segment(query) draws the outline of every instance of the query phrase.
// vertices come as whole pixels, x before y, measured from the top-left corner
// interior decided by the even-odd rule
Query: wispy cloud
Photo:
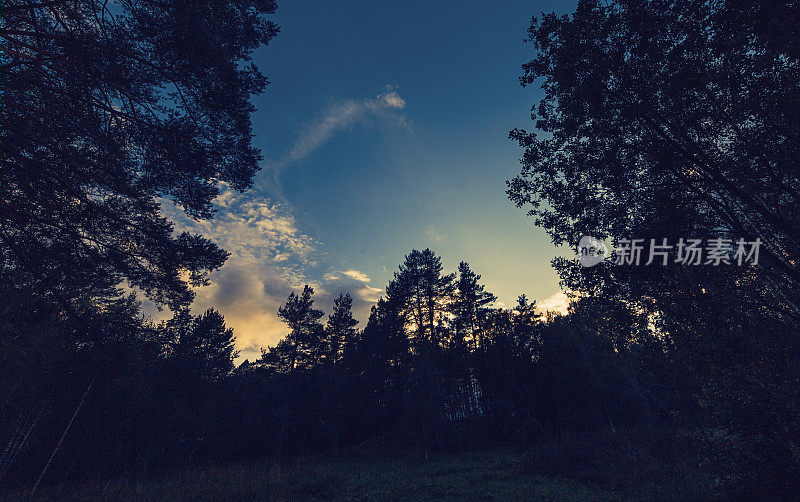
[[[213,306],[224,315],[228,325],[234,328],[242,358],[253,359],[259,357],[261,347],[274,344],[286,334],[287,329],[276,316],[277,308],[284,303],[288,294],[308,284],[314,287],[316,304],[321,308],[330,309],[333,298],[342,292],[350,292],[354,299],[353,310],[358,319],[366,320],[371,305],[378,299],[383,290],[367,286],[370,279],[365,273],[352,269],[341,271],[331,264],[321,263],[325,255],[322,244],[300,229],[292,209],[283,194],[280,182],[281,173],[304,160],[340,131],[353,125],[376,119],[387,119],[404,126],[405,120],[401,113],[407,104],[394,87],[387,86],[384,92],[374,97],[357,100],[351,99],[334,102],[302,128],[295,141],[279,159],[267,163],[252,190],[243,194],[232,190],[224,183],[220,183],[220,194],[214,201],[216,212],[214,219],[197,221],[187,217],[183,211],[167,201],[161,204],[164,212],[176,225],[176,230],[198,233],[210,239],[232,254],[225,265],[210,276],[210,284],[197,289],[193,310],[197,313]]]
[[[313,254],[318,244],[313,238],[300,231],[294,217],[285,205],[250,194],[240,194],[224,187],[216,202],[217,212],[214,219],[197,221],[187,218],[182,211],[166,209],[170,217],[178,226],[207,236],[230,252],[232,259],[250,262],[285,262],[299,265],[315,261]]]
[[[436,242],[440,242],[442,238],[442,234],[436,231],[433,225],[430,225],[426,230],[426,235],[432,240]]]
[[[306,159],[339,131],[356,124],[375,118],[392,119],[405,126],[405,118],[398,113],[406,107],[406,101],[400,96],[395,88],[387,85],[385,91],[375,97],[357,100],[349,99],[333,102],[320,114],[302,127],[295,142],[287,152],[279,159],[267,162],[262,171],[259,181],[260,187],[281,200],[285,200],[280,178],[282,173],[289,167]]]
[[[357,290],[356,291],[357,298],[369,304],[376,303],[383,293],[382,289],[365,285]]]
[[[342,274],[358,281],[365,282],[370,282],[370,279],[367,274],[364,273],[357,270],[349,270],[342,272]]]

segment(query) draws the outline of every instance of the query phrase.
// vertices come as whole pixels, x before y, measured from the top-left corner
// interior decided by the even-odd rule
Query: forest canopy
[[[355,317],[350,293],[340,290],[326,313],[316,302],[320,287],[308,284],[291,292],[276,313],[285,335],[255,359],[237,365],[236,334],[223,315],[224,306],[198,309],[193,296],[224,264],[230,253],[203,235],[179,231],[161,209],[171,203],[195,221],[210,220],[219,191],[250,189],[263,158],[254,144],[251,99],[268,85],[252,54],[278,34],[274,0],[190,1],[9,0],[2,7],[2,168],[0,178],[0,488],[29,491],[117,478],[129,483],[195,466],[259,459],[281,461],[311,454],[414,456],[504,448],[526,453],[514,474],[586,480],[614,486],[679,486],[662,497],[793,498],[800,486],[800,126],[800,7],[796,1],[582,0],[571,15],[543,14],[531,20],[527,40],[532,58],[521,67],[521,86],[542,86],[541,98],[531,110],[532,128],[510,131],[522,154],[519,174],[507,182],[507,197],[557,244],[578,248],[584,236],[618,245],[633,238],[648,243],[693,239],[763,243],[758,262],[627,266],[606,258],[587,268],[578,258],[557,257],[552,263],[572,300],[567,313],[544,313],[524,293],[506,308],[466,260],[449,272],[432,249],[413,249],[405,255],[363,324]],[[169,312],[160,323],[143,314],[144,299]]]

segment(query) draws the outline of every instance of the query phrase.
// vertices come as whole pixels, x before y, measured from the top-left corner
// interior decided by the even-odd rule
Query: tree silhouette
[[[278,309],[278,317],[286,323],[291,330],[285,340],[285,346],[281,351],[286,360],[285,366],[290,372],[298,367],[302,368],[311,366],[320,361],[322,356],[323,346],[324,328],[318,321],[324,314],[322,310],[313,309],[313,299],[314,289],[306,285],[300,295],[291,292],[284,306]]]
[[[413,341],[418,347],[427,344],[440,345],[443,341],[447,321],[444,315],[454,290],[454,274],[442,274],[441,258],[428,248],[422,251],[413,250],[407,255],[386,290],[387,301],[398,306],[406,322],[414,334]]]
[[[171,333],[172,338],[169,343],[170,357],[187,366],[188,371],[210,381],[216,381],[230,374],[234,368],[234,360],[238,353],[234,348],[235,340],[232,329],[226,327],[223,316],[213,309],[209,309],[197,318],[193,317],[185,310],[180,312],[166,324],[164,329]]]
[[[146,293],[154,302],[175,308],[189,303],[194,295],[188,285],[203,284],[207,273],[221,266],[227,255],[208,240],[188,233],[173,235],[173,225],[161,215],[159,200],[172,200],[194,218],[211,218],[211,201],[219,192],[220,182],[240,191],[249,187],[261,156],[251,144],[250,94],[261,92],[268,81],[252,64],[250,53],[277,33],[276,26],[265,18],[277,8],[273,1],[235,1],[222,7],[183,1],[162,3],[136,0],[119,1],[111,9],[107,2],[96,0],[44,2],[15,0],[4,6],[3,115],[2,189],[0,194],[0,238],[3,261],[19,273],[21,279],[74,315],[72,301],[78,290],[93,296],[111,294],[124,279]]]
[[[491,309],[491,304],[497,299],[494,295],[485,291],[484,286],[479,283],[481,276],[472,271],[467,262],[462,261],[459,265],[458,276],[452,309],[454,316],[453,324],[454,338],[456,345],[460,345],[465,342],[475,348],[481,344],[481,329],[485,324]]]
[[[602,2],[587,0],[570,16],[545,15],[531,24],[528,37],[538,54],[523,66],[522,85],[541,83],[545,95],[532,114],[538,133],[517,129],[510,134],[524,149],[521,173],[508,183],[508,196],[520,207],[525,207],[556,244],[576,245],[582,235],[611,239],[642,238],[645,243],[691,239],[761,242],[759,263],[688,267],[674,263],[679,248],[671,249],[670,266],[616,266],[608,261],[587,270],[574,260],[558,258],[553,261],[566,287],[631,305],[653,323],[673,363],[672,412],[686,421],[741,432],[747,453],[765,468],[752,475],[752,484],[789,493],[800,466],[785,446],[800,424],[790,417],[796,412],[797,364],[785,356],[800,351],[798,339],[783,335],[800,331],[800,197],[800,180],[795,163],[800,149],[800,62],[795,34],[800,13],[797,3],[689,2]],[[621,355],[629,353],[614,337],[629,337],[632,321],[595,305],[598,314],[619,320],[603,335]],[[651,358],[659,344],[652,340],[632,345],[637,354]],[[663,410],[663,394],[653,393],[652,405]],[[584,328],[571,324],[563,328],[573,334]],[[624,378],[616,387],[629,388]]]
[[[518,296],[517,304],[512,310],[513,339],[519,353],[531,357],[535,357],[541,340],[539,336],[539,331],[542,321],[542,316],[536,309],[536,301],[530,302],[525,294]]]
[[[623,238],[637,233],[636,237],[714,237],[764,242],[759,270],[764,289],[789,295],[782,314],[799,318],[797,288],[800,277],[800,213],[800,181],[793,163],[800,140],[800,126],[791,118],[798,115],[800,61],[794,44],[777,43],[788,35],[785,30],[766,30],[760,23],[731,24],[742,16],[737,2],[697,4],[675,1],[642,4],[583,1],[573,16],[564,19],[550,13],[530,26],[529,39],[538,51],[537,57],[523,66],[522,85],[541,81],[545,95],[532,115],[544,136],[518,129],[510,133],[525,149],[521,174],[509,182],[508,196],[520,207],[526,207],[557,244],[576,245],[582,235]],[[760,17],[779,24],[784,16],[797,16],[797,6],[774,6],[756,9]],[[560,261],[560,269],[572,265]]]
[[[340,361],[346,348],[352,346],[355,342],[357,331],[355,328],[359,322],[352,316],[352,297],[347,293],[342,293],[334,300],[332,313],[329,317],[325,330],[325,356],[330,362],[335,363]]]

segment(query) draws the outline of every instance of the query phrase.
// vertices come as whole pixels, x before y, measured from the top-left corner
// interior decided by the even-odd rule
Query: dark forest
[[[509,143],[521,156],[520,172],[496,191],[548,233],[551,243],[580,253],[583,235],[610,243],[616,251],[587,266],[580,256],[558,256],[551,261],[571,299],[567,313],[544,312],[523,293],[512,306],[503,306],[467,260],[448,271],[436,251],[410,244],[377,302],[364,323],[356,320],[350,293],[341,291],[328,311],[319,308],[313,284],[294,291],[277,311],[286,335],[254,359],[241,361],[235,335],[219,308],[193,309],[196,288],[210,283],[230,254],[210,238],[178,228],[160,209],[166,200],[197,221],[213,219],[221,184],[241,193],[251,188],[264,156],[253,144],[252,97],[269,89],[267,79],[253,61],[253,52],[280,36],[274,0],[188,1],[8,0],[2,7],[2,166],[0,186],[0,499],[94,499],[357,500],[656,499],[794,499],[800,486],[800,6],[797,2],[581,0],[570,15],[536,14],[525,38],[531,59],[510,79],[544,91],[527,124],[508,124]],[[447,480],[445,489],[355,489],[347,467],[314,476],[300,466],[315,462],[411,462],[424,472],[444,457],[456,471],[482,455],[511,457],[503,487]],[[207,491],[149,488],[181,472],[228,472],[253,482],[220,483]],[[685,238],[715,244],[717,253],[687,264]],[[643,242],[641,265],[619,258],[633,237]],[[759,243],[758,255],[736,256],[737,242]],[[154,320],[142,302],[161,308],[162,320]],[[564,492],[538,492],[551,479]],[[290,472],[275,482],[270,468]],[[413,474],[400,475],[400,482],[413,486]]]

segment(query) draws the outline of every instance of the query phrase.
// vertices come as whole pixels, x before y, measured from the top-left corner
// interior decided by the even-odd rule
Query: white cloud
[[[339,131],[355,124],[374,118],[392,119],[405,126],[405,118],[396,113],[405,108],[406,102],[392,86],[387,85],[385,92],[375,97],[358,100],[349,99],[333,102],[319,115],[304,126],[300,131],[295,142],[287,152],[277,160],[270,162],[263,168],[259,181],[261,187],[277,197],[285,200],[280,179],[281,174],[289,167],[307,158]]]
[[[241,351],[240,357],[252,360],[259,357],[261,347],[274,344],[286,334],[285,325],[277,318],[276,311],[292,290],[298,289],[297,278],[291,271],[277,267],[266,267],[234,261],[227,264],[213,275],[210,286],[198,288],[193,310],[197,313],[212,307],[224,314],[227,325],[234,328],[237,349]]]
[[[358,281],[365,282],[370,282],[370,278],[364,273],[356,270],[345,270],[342,274]]]
[[[396,90],[389,90],[387,93],[379,95],[377,99],[379,103],[382,102],[389,108],[397,110],[403,109],[406,105],[406,101],[400,97]]]
[[[537,311],[538,310],[543,313],[552,312],[563,315],[568,313],[568,308],[570,301],[570,299],[565,292],[560,291],[543,300],[536,302]]]
[[[277,310],[291,292],[300,290],[306,283],[315,289],[315,305],[329,312],[334,297],[343,292],[350,292],[354,299],[353,309],[355,317],[366,322],[371,307],[383,291],[366,285],[370,279],[365,273],[355,270],[319,272],[319,256],[324,256],[321,243],[301,231],[295,218],[287,206],[253,194],[236,192],[221,184],[221,192],[214,202],[217,212],[212,220],[193,220],[171,202],[162,201],[162,209],[167,217],[175,223],[177,231],[187,231],[205,236],[230,253],[230,257],[223,267],[210,275],[210,285],[197,288],[192,310],[196,314],[213,307],[224,315],[227,325],[234,328],[237,349],[241,351],[240,360],[259,358],[261,347],[274,346],[286,333],[288,328],[276,317]],[[156,319],[170,317],[168,312],[157,313],[148,308]]]
[[[365,285],[356,291],[357,296],[362,300],[371,304],[377,302],[383,293],[382,289]]]

